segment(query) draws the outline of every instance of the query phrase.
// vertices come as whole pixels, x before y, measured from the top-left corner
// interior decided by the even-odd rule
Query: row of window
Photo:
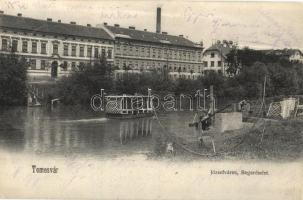
[[[9,39],[3,38],[1,42],[2,42],[1,50],[4,51],[8,51],[10,50]],[[26,40],[22,40],[21,47],[21,52],[26,53],[28,53],[28,41]],[[17,52],[18,50],[18,40],[12,40],[11,49],[13,52]],[[37,53],[37,43],[36,41],[32,41],[32,52],[30,53]],[[41,45],[41,54],[46,54],[46,42],[42,42]]]
[[[49,61],[45,60],[34,59],[30,59],[29,62],[28,69],[35,70],[44,70],[48,71],[51,66],[51,64]],[[74,71],[78,68],[77,67],[86,64],[83,62],[76,62],[62,61],[64,62],[57,67],[61,67],[61,71],[67,71],[69,70]],[[175,66],[174,68],[170,67],[169,68],[168,72],[188,72],[192,73],[194,72],[193,68],[190,68],[190,66],[178,66],[180,67]],[[194,75],[175,74],[171,74],[170,76],[174,76],[174,78],[186,78],[187,75],[189,79],[191,75],[192,76],[194,77]],[[158,71],[160,71],[164,68],[158,67],[152,67]],[[203,69],[202,71],[199,67],[199,73],[203,73]],[[205,70],[205,74],[206,74],[211,70]],[[222,73],[222,70],[218,70],[218,73]]]
[[[168,74],[168,77],[175,80],[179,78],[188,79],[193,79],[193,80],[197,79],[203,75],[203,73],[202,73],[198,75],[194,75],[178,74]],[[115,77],[118,79],[123,79],[124,73],[117,73],[116,72]]]
[[[51,65],[51,63],[49,61],[45,60],[33,59],[29,59],[28,62],[28,69],[33,70],[44,70],[48,71],[50,69]],[[69,71],[67,70],[75,71],[77,67],[85,64],[84,62],[74,62],[62,61],[64,62],[57,67],[60,67],[61,69],[61,71]]]
[[[175,79],[179,78],[188,79],[196,79],[202,75],[194,76],[196,75],[192,75],[178,74],[169,74],[169,77]]]
[[[124,54],[122,55],[137,56],[147,57],[158,58],[170,59],[183,60],[190,60],[194,61],[196,60],[200,61],[202,56],[202,52],[196,52],[190,51],[192,52],[177,50],[171,50],[158,48],[148,47],[129,46],[127,45],[117,45],[116,52],[117,55]]]
[[[34,54],[38,53],[38,44],[41,44],[40,51],[41,54],[47,54],[47,42],[43,42],[39,43],[38,42],[33,40],[31,43],[31,51],[30,53],[34,53]],[[107,51],[103,48],[102,47],[101,52],[99,52],[99,48],[98,47],[94,47],[94,57],[97,58],[101,55],[101,56],[106,57],[109,59],[112,59],[112,51],[113,50],[109,49]],[[64,44],[63,47],[63,55],[66,56],[71,56],[76,57],[77,55],[77,46],[72,44],[71,49],[71,53],[69,50],[69,44]],[[9,51],[10,49],[9,42],[10,40],[6,38],[3,38],[2,41],[1,51]],[[28,49],[28,41],[26,40],[22,40],[21,47],[21,52],[24,53],[29,53]],[[18,52],[18,40],[12,40],[11,50],[14,52]],[[52,43],[52,54],[59,54],[59,44],[57,43]],[[93,47],[91,46],[87,46],[86,51],[86,57],[92,57],[92,51]],[[79,57],[83,57],[85,56],[84,51],[85,53],[85,49],[84,46],[80,46],[79,49]]]
[[[204,61],[203,63],[204,67],[215,67],[215,61],[209,61],[211,62]],[[222,67],[222,61],[217,61],[217,67]]]
[[[199,65],[199,66],[191,64],[173,63],[159,62],[149,61],[143,62],[145,61],[140,62],[142,61],[123,60],[117,59],[115,63],[116,66],[120,69],[161,69],[165,67],[167,67],[168,71],[175,72],[201,72],[201,68],[203,67]]]

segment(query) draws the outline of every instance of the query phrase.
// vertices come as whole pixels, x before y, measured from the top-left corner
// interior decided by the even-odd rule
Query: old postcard
[[[303,22],[303,2],[159,1],[55,0],[0,0],[0,199],[163,199],[270,200],[303,200]]]

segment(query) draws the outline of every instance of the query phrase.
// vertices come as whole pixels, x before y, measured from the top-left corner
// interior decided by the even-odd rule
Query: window
[[[109,49],[107,53],[108,53],[107,58],[110,59],[112,58],[112,50]]]
[[[81,69],[83,69],[85,65],[85,63],[84,62],[80,62],[79,65]]]
[[[105,49],[103,47],[102,50],[102,54],[101,52],[103,58],[104,56],[105,58],[106,54]]]
[[[222,61],[218,61],[218,66],[221,67],[222,65]]]
[[[75,58],[76,54],[76,46],[72,46],[72,56],[74,56]]]
[[[76,69],[76,62],[72,62],[71,67],[72,71],[75,71]]]
[[[26,53],[27,51],[28,53],[28,42],[26,41],[22,41],[22,52]]]
[[[65,71],[67,71],[68,66],[68,62],[66,61],[64,61],[62,66],[62,70]]]
[[[211,67],[214,67],[214,61],[211,61]]]
[[[13,40],[12,43],[12,50],[13,52],[17,52],[18,50],[18,40]]]
[[[58,44],[54,43],[53,46],[53,54],[58,54]]]
[[[89,46],[87,48],[87,57],[91,57],[92,53],[92,48],[93,47]]]
[[[37,69],[36,68],[36,61],[37,60],[34,59],[30,60],[30,68],[33,70]]]
[[[212,51],[211,56],[211,58],[214,58],[215,55]]]
[[[94,57],[97,58],[98,58],[99,54],[98,49],[99,48],[95,47],[94,52]]]
[[[46,54],[46,43],[41,43],[41,54]]]
[[[41,60],[41,69],[44,70],[45,70],[46,66],[46,61],[45,60]]]
[[[208,67],[208,62],[206,61],[203,62],[204,67]]]
[[[32,53],[37,53],[37,42],[36,41],[32,41]]]
[[[68,56],[68,49],[69,45],[68,44],[64,44],[64,50],[63,54],[64,56]]]
[[[135,47],[136,54],[137,56],[139,51],[138,47]]]
[[[84,57],[84,47],[82,46],[80,46],[80,55],[78,56],[83,57]]]
[[[8,43],[7,39],[2,39],[2,51],[7,51],[8,49]]]

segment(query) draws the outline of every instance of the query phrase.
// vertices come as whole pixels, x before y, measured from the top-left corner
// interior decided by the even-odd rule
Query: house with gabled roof
[[[233,42],[224,40],[222,42],[218,41],[208,48],[203,52],[203,64],[204,74],[206,74],[212,71],[216,72],[220,74],[226,75],[227,61],[226,61],[228,53],[232,50],[233,46]]]

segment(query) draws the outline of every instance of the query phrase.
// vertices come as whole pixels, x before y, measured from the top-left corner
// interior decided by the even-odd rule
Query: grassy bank
[[[229,131],[222,133],[214,133],[208,134],[215,139],[214,140],[216,150],[216,154],[214,154],[210,138],[205,141],[205,146],[201,148],[197,139],[190,138],[179,135],[165,135],[159,138],[159,143],[163,142],[162,149],[157,149],[158,156],[154,156],[154,158],[165,157],[184,160],[195,160],[198,158],[208,160],[254,160],[291,161],[301,159],[303,155],[303,121],[299,120],[279,121],[263,121],[265,120],[257,122],[254,126],[251,124],[245,128],[239,130]],[[168,141],[175,141],[175,157],[165,152],[166,145],[164,144]]]

